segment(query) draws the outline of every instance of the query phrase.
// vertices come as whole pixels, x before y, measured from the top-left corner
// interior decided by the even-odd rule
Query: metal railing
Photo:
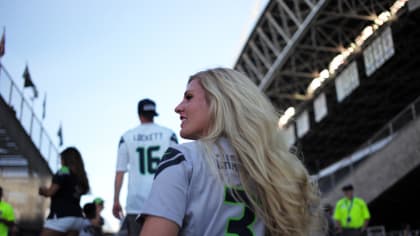
[[[332,165],[320,171],[315,177],[318,181],[321,191],[325,193],[334,188],[343,179],[348,175],[352,175],[355,169],[367,158],[390,142],[391,142],[396,133],[408,123],[414,120],[418,117],[420,117],[420,97],[419,97],[408,106],[392,119],[382,128],[374,134],[374,135],[358,148],[356,152]]]
[[[16,117],[36,147],[37,147],[41,154],[47,162],[52,172],[56,172],[59,165],[59,151],[52,141],[46,130],[43,126],[41,120],[36,115],[30,103],[25,98],[22,91],[21,91],[13,80],[11,76],[0,62],[0,95],[7,104],[14,110]]]
[[[401,230],[399,231],[391,231],[386,233],[386,236],[419,236],[420,234],[420,230]]]

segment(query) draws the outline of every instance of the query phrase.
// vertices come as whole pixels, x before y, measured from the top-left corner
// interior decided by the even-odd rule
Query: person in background
[[[3,200],[3,190],[1,186],[0,187],[0,236],[4,236],[13,235],[15,234],[15,221],[14,210],[12,206],[8,203]]]
[[[154,176],[157,170],[158,164],[166,149],[172,144],[177,144],[176,134],[170,129],[154,123],[154,117],[158,115],[155,102],[149,99],[144,99],[138,102],[137,111],[139,118],[141,124],[125,132],[122,136],[119,143],[117,161],[114,190],[113,215],[120,220],[124,217],[119,198],[125,172],[129,172],[128,188],[126,204],[126,214],[125,219],[129,236],[138,236],[141,227],[134,221],[140,211],[142,206],[150,191]]]
[[[331,204],[327,204],[324,206],[324,210],[327,226],[326,234],[324,235],[329,236],[335,236],[336,234],[336,229],[335,222],[333,218],[333,212],[334,210]]]
[[[98,197],[94,199],[93,202],[95,204],[96,210],[96,216],[98,217],[101,228],[103,226],[105,222],[104,223],[104,219],[101,215],[102,210],[103,212],[104,206],[104,200],[102,198]]]
[[[367,228],[370,217],[370,213],[368,209],[367,205],[363,199],[358,197],[354,197],[354,186],[350,184],[343,187],[342,190],[345,196],[339,200],[336,204],[333,218],[336,222],[336,225],[340,234],[341,232],[343,236],[356,236],[363,235]]]
[[[152,190],[142,209],[138,220],[142,225],[141,236],[152,236],[198,235],[203,236],[226,235],[267,235],[300,236],[308,235],[314,225],[318,225],[322,219],[318,189],[312,181],[300,160],[288,151],[283,135],[278,126],[279,115],[270,102],[250,79],[235,70],[223,68],[217,68],[200,72],[190,77],[182,101],[175,109],[181,120],[180,137],[196,141],[173,146],[167,150],[155,174]]]
[[[80,206],[80,200],[81,196],[89,192],[89,183],[81,154],[75,147],[69,147],[61,152],[61,167],[53,177],[51,185],[48,187],[39,187],[39,194],[42,196],[51,198],[50,211],[46,221],[41,232],[41,236],[60,236],[65,235],[74,236],[78,235],[82,227],[83,219],[82,210]]]
[[[80,232],[79,236],[101,236],[103,235],[101,227],[102,227],[100,220],[97,213],[97,206],[93,203],[86,203],[83,208],[83,211],[85,219],[83,223],[83,226]]]

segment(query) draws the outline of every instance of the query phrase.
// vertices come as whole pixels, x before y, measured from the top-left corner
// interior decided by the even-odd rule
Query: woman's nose
[[[176,113],[180,113],[181,111],[181,106],[182,102],[175,107],[175,111]]]

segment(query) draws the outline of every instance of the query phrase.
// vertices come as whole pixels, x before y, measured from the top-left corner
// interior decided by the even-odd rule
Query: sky
[[[117,229],[119,222],[112,215],[113,191],[118,141],[123,132],[139,124],[137,113],[137,102],[143,98],[152,98],[157,104],[157,110],[160,115],[155,119],[156,123],[169,127],[177,133],[180,142],[186,142],[179,137],[180,120],[173,108],[181,101],[188,77],[201,70],[220,66],[233,67],[251,31],[262,11],[266,6],[269,0],[206,0],[151,1],[137,0],[76,0],[68,1],[46,0],[0,0],[0,27],[6,27],[6,52],[1,62],[12,76],[14,81],[23,89],[23,80],[22,75],[26,64],[40,96],[32,102],[36,115],[41,118],[43,97],[47,93],[46,114],[43,125],[54,142],[58,144],[57,131],[61,122],[63,130],[64,144],[60,149],[70,146],[78,147],[83,156],[91,187],[91,193],[82,198],[82,204],[98,197],[105,199],[105,209],[102,214],[109,228],[113,230]],[[127,174],[120,198],[123,206],[125,205]],[[33,97],[32,90],[24,89],[25,98]]]

